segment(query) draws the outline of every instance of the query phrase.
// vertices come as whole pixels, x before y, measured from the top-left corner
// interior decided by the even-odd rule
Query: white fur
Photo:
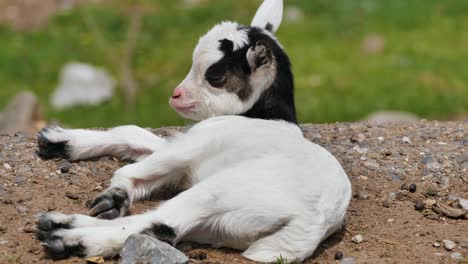
[[[222,116],[200,122],[183,135],[179,135],[162,147],[159,151],[140,162],[126,166],[118,171],[112,181],[111,187],[123,187],[133,196],[140,188],[164,186],[188,178],[192,184],[191,188],[165,203],[159,208],[146,214],[108,221],[107,225],[87,220],[85,216],[75,217],[74,229],[62,230],[56,234],[64,239],[66,244],[81,242],[87,248],[88,256],[103,254],[109,256],[117,254],[124,240],[133,233],[139,232],[155,223],[163,223],[173,228],[177,235],[177,241],[191,241],[235,248],[245,250],[244,256],[255,261],[269,262],[280,256],[301,261],[312,254],[320,242],[341,227],[351,195],[350,182],[337,160],[323,148],[310,142],[304,138],[297,126],[281,121],[270,121],[233,116]],[[152,183],[147,186],[134,186],[128,182],[144,180]],[[125,229],[123,233],[114,231]]]
[[[280,25],[282,20],[283,10],[283,0],[264,0],[264,1],[256,13],[254,18],[251,23],[251,27],[252,26],[263,28],[266,28],[267,24],[271,24],[273,28],[273,33],[277,31]]]
[[[100,156],[108,155],[124,159],[136,160],[140,160],[146,157],[154,151],[160,148],[166,141],[166,140],[157,136],[145,129],[132,125],[116,127],[107,131],[97,131],[81,129],[66,129],[56,126],[49,127],[41,133],[49,142],[54,143],[67,142],[66,150],[69,155],[71,160],[79,160],[92,158]]]

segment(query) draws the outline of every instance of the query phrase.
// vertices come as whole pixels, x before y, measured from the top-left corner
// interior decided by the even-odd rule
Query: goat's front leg
[[[106,131],[98,131],[83,129],[66,129],[56,126],[51,126],[44,129],[38,134],[38,143],[40,155],[46,159],[58,157],[73,160],[83,160],[108,155],[127,160],[140,160],[146,158],[155,151],[160,149],[166,142],[166,140],[157,136],[145,129],[133,125],[116,127]]]
[[[90,215],[100,218],[111,219],[125,215],[134,201],[140,200],[148,197],[154,190],[170,184],[178,184],[186,174],[190,161],[200,154],[198,150],[203,149],[193,144],[186,146],[182,139],[167,145],[163,149],[141,161],[133,164],[128,165],[116,171],[111,181],[110,187],[87,204],[91,208]]]

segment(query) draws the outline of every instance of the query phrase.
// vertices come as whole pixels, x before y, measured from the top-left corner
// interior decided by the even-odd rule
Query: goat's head
[[[293,98],[293,83],[289,60],[287,56],[273,34],[278,28],[282,20],[283,0],[265,0],[257,12],[250,26],[245,26],[232,22],[224,22],[217,25],[201,38],[194,51],[192,68],[186,77],[175,90],[170,100],[170,105],[182,116],[195,120],[202,120],[213,116],[233,114],[240,114],[253,117],[279,119],[295,122],[295,114]],[[284,116],[269,113],[277,111],[274,101],[279,99],[286,101],[290,104],[289,114]],[[276,89],[278,94],[266,100],[261,100],[264,95]],[[261,108],[251,111],[258,103],[262,104]]]

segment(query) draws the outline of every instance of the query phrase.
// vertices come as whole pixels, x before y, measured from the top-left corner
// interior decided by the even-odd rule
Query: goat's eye
[[[219,88],[224,85],[225,81],[225,76],[223,75],[215,75],[213,76],[206,76],[206,80],[214,87]]]

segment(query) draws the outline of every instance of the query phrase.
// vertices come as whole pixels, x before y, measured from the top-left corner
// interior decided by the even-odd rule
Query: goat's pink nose
[[[183,97],[183,95],[184,93],[182,88],[180,87],[176,87],[174,90],[172,97],[172,99],[179,99],[177,98]]]

